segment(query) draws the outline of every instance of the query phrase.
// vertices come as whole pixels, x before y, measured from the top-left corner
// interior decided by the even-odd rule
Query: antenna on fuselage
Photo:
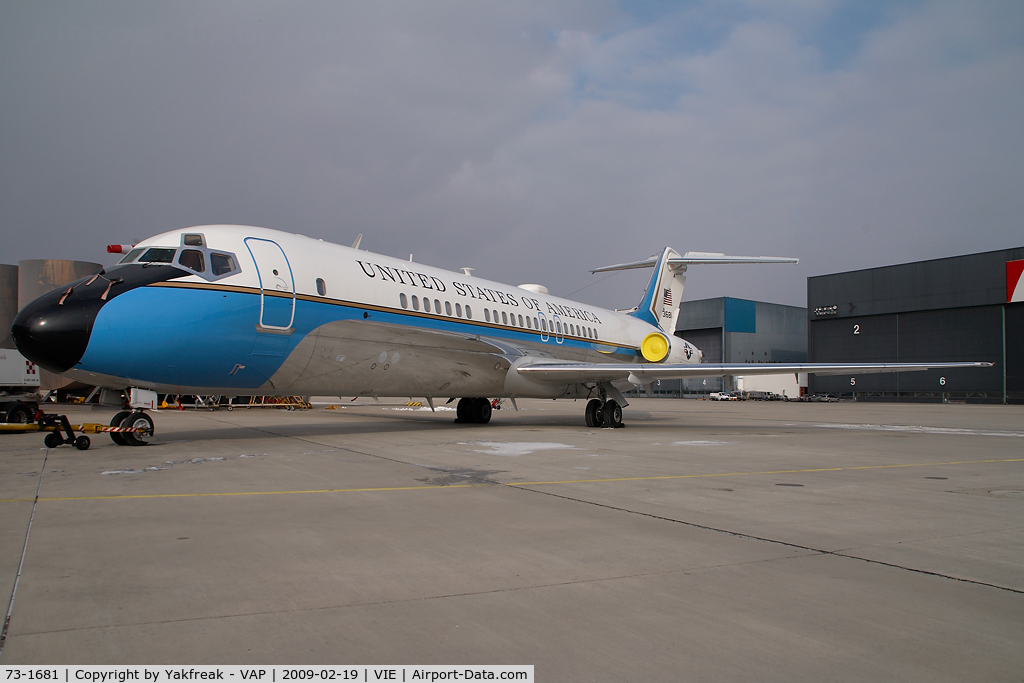
[[[358,236],[353,243],[351,248],[356,249],[358,249],[360,245],[361,241],[363,237],[363,234],[359,234]]]
[[[461,269],[464,273],[464,274],[468,276],[472,276],[472,272],[475,268],[467,267],[462,267]]]

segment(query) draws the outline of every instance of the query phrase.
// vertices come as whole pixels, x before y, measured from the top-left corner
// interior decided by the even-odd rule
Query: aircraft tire
[[[467,398],[463,398],[458,401],[456,409],[457,415],[457,422],[462,423],[469,423],[474,422],[474,399]]]
[[[491,420],[492,408],[490,401],[486,398],[476,398],[476,404],[473,417],[476,419],[472,420],[477,423],[484,424],[488,423]]]
[[[585,413],[586,425],[589,427],[600,427],[602,423],[601,401],[597,399],[591,399],[587,404]]]
[[[604,405],[601,412],[603,420],[604,426],[615,428],[622,427],[622,409],[617,402],[613,400],[609,400]]]
[[[154,424],[151,418],[144,412],[138,411],[130,414],[121,422],[121,427],[130,428],[147,428],[145,433],[127,432],[121,433],[127,445],[134,446],[142,446],[147,445],[147,439],[153,435],[154,431]]]
[[[125,418],[132,414],[130,411],[119,411],[112,419],[109,426],[116,427],[120,427]],[[110,439],[117,445],[122,446],[128,445],[122,433],[109,432]]]

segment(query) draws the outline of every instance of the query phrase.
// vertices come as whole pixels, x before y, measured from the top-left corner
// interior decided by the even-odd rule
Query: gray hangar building
[[[807,282],[808,362],[906,362],[985,361],[994,363],[993,368],[857,375],[809,376],[808,393],[825,393],[865,400],[966,401],[996,403],[1024,403],[1024,247],[812,277]]]
[[[807,358],[807,316],[805,308],[727,297],[682,302],[675,335],[691,342],[703,352],[705,363],[787,363],[805,362]],[[738,390],[736,377],[710,377],[662,381],[660,386],[654,387],[655,395],[704,397],[712,392]]]

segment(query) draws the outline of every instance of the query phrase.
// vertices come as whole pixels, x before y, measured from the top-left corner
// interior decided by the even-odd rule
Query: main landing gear
[[[457,416],[456,423],[472,423],[485,424],[489,422],[492,412],[492,406],[490,401],[486,398],[461,398],[457,405]]]
[[[604,402],[598,399],[591,399],[587,405],[585,415],[587,427],[600,427],[619,428],[624,426],[622,422],[622,408],[615,400],[611,399]]]
[[[116,414],[109,425],[113,428],[119,428],[132,431],[109,432],[111,439],[116,445],[131,446],[145,446],[154,433],[154,423],[150,416],[141,410],[130,411],[125,410]]]

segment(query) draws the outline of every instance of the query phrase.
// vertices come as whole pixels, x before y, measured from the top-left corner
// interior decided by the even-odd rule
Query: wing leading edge
[[[852,364],[806,363],[789,364],[783,363],[747,364],[742,363],[669,365],[635,364],[565,363],[537,363],[518,366],[517,372],[539,381],[562,382],[608,382],[624,380],[637,384],[646,384],[655,380],[701,377],[771,375],[810,373],[825,375],[921,371],[933,369],[981,368],[992,367],[992,362],[948,362],[944,363],[864,363]]]

